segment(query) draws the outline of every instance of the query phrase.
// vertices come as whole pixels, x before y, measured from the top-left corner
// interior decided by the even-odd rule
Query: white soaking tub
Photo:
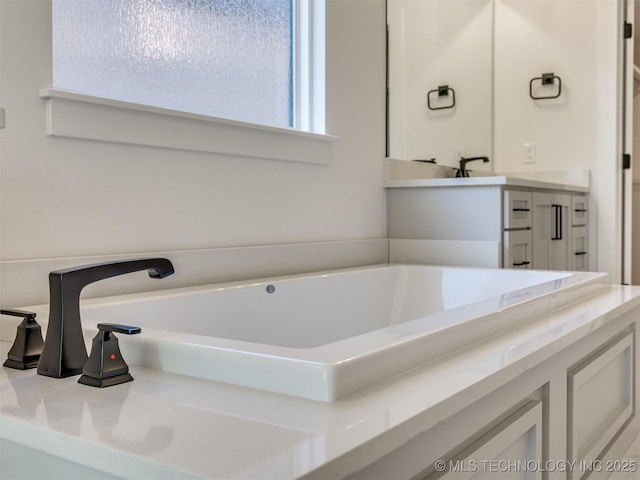
[[[334,401],[354,392],[370,387],[520,324],[544,318],[551,312],[605,287],[608,280],[607,274],[485,269],[408,265],[389,265],[159,291],[81,301],[83,328],[88,351],[98,323],[107,322],[141,326],[142,335],[118,335],[122,352],[135,378],[135,365],[323,401]],[[13,341],[16,321],[3,316],[0,332],[2,340]],[[44,333],[48,315],[48,305],[19,307],[36,312]]]

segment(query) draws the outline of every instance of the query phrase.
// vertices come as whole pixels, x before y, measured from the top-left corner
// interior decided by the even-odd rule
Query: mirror
[[[388,67],[387,156],[396,159],[410,160],[435,158],[438,165],[458,167],[460,157],[492,156],[492,76],[493,0],[387,0],[388,46]],[[476,170],[492,170],[492,163],[475,162],[472,168]]]

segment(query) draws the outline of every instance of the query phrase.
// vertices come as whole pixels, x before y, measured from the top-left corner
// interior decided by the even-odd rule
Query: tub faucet
[[[483,163],[487,163],[490,161],[488,157],[484,156],[474,157],[467,158],[461,157],[459,163],[460,161],[460,167],[456,176],[461,177],[469,177],[469,173],[466,169],[466,165],[468,162],[481,160]]]
[[[149,269],[150,278],[164,278],[174,273],[173,264],[166,258],[148,258],[87,265],[54,271],[49,274],[50,300],[49,320],[44,344],[37,370],[38,374],[57,378],[61,378],[80,374],[88,358],[82,330],[79,303],[81,290],[86,286],[97,281],[112,277]]]

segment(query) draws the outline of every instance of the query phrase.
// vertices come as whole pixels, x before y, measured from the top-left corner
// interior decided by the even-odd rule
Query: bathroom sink
[[[81,301],[81,311],[84,335],[88,351],[98,323],[120,323],[143,327],[141,336],[119,336],[120,348],[135,378],[135,365],[222,382],[323,401],[334,401],[359,390],[371,387],[490,336],[541,316],[605,285],[608,277],[604,274],[483,269],[408,265],[388,265],[167,290]],[[0,322],[0,339],[13,342],[16,320],[3,316]],[[48,305],[21,307],[38,313],[39,322],[46,331]]]

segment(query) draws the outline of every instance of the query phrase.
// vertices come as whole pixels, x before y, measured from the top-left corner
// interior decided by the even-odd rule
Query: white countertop
[[[465,187],[488,186],[505,186],[544,189],[574,192],[588,192],[590,185],[590,171],[586,169],[575,169],[552,171],[493,172],[480,170],[471,172],[472,177],[458,178],[453,177],[455,168],[421,162],[385,158],[384,166],[385,176],[384,187],[389,188],[428,187]]]
[[[396,448],[414,435],[431,427],[504,384],[632,308],[640,307],[640,287],[613,287],[538,321],[405,375],[387,384],[334,403],[323,403],[275,394],[132,366],[133,382],[102,389],[77,384],[77,378],[55,379],[36,375],[35,370],[21,371],[4,368],[0,369],[0,437],[128,478],[159,478],[173,475],[215,478],[295,478],[311,473],[321,477],[338,478]],[[0,354],[4,359],[11,344],[0,341]],[[348,454],[365,444],[372,446],[353,456]]]
[[[463,187],[486,186],[506,186],[545,189],[576,192],[588,192],[590,188],[583,186],[570,184],[507,176],[478,176],[480,177],[458,178],[438,178],[385,180],[385,188],[427,187]]]

